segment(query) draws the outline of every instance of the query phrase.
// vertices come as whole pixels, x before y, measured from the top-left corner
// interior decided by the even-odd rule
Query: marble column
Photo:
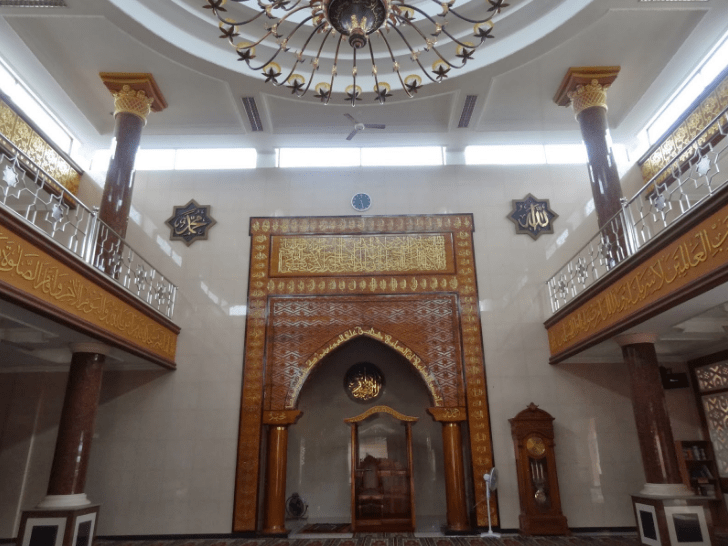
[[[84,491],[95,418],[97,412],[101,386],[104,361],[109,349],[105,345],[98,343],[80,343],[70,346],[73,353],[59,427],[47,495],[38,507],[44,508],[90,505]]]
[[[99,506],[90,502],[84,491],[95,418],[98,407],[104,360],[110,348],[100,343],[88,342],[71,345],[72,357],[47,493],[36,508],[22,511],[17,544],[52,544],[58,546],[92,546],[95,537]]]
[[[660,375],[658,362],[654,344],[657,338],[655,334],[640,333],[619,335],[614,340],[621,346],[624,359],[630,374],[632,401],[646,481],[641,494],[646,495],[673,496],[691,495],[690,491],[683,483],[680,473],[677,455]]]
[[[133,188],[133,175],[136,156],[141,138],[142,130],[146,122],[146,118],[151,106],[151,101],[145,97],[143,91],[136,92],[128,88],[114,94],[117,105],[115,115],[115,126],[111,149],[111,156],[99,212],[99,218],[121,237],[125,236],[127,228]],[[132,111],[130,105],[139,106]],[[134,101],[129,100],[133,95]],[[147,110],[145,115],[143,109]]]
[[[621,218],[612,220],[622,209],[623,195],[618,171],[614,157],[607,116],[607,90],[619,73],[620,67],[571,67],[567,73],[554,99],[557,104],[564,106],[571,105],[580,127],[588,158],[588,170],[597,218],[599,227],[602,231],[608,259],[615,264],[626,257],[627,230]]]
[[[303,413],[298,410],[284,410],[280,411],[265,411],[263,415],[263,423],[269,426],[268,431],[267,456],[265,479],[265,493],[263,533],[270,535],[287,535],[288,531],[285,527],[285,500],[286,484],[288,427],[296,422]]]
[[[102,81],[112,93],[114,100],[115,129],[111,147],[111,156],[99,211],[99,219],[105,224],[100,227],[98,236],[96,266],[110,274],[116,274],[113,270],[115,258],[121,251],[121,241],[126,234],[132,197],[134,176],[134,166],[143,128],[151,111],[159,112],[166,107],[166,103],[151,74],[101,73]]]
[[[451,533],[459,533],[470,530],[466,500],[465,483],[462,442],[461,424],[466,418],[465,408],[443,408],[437,407],[427,409],[435,420],[442,423],[443,451],[446,501],[447,509],[447,531]]]

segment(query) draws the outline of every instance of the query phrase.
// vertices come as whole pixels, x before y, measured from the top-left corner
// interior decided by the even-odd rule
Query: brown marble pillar
[[[465,420],[466,413],[465,408],[441,408],[437,407],[427,409],[435,420],[442,423],[443,451],[447,509],[447,531],[454,533],[470,530],[466,500],[461,427],[461,422]]]
[[[618,170],[614,159],[608,125],[606,103],[587,107],[580,111],[577,116],[589,160],[588,169],[598,222],[600,228],[606,225],[622,208],[621,202],[623,195]],[[592,83],[591,86],[600,85]]]
[[[616,78],[620,69],[617,65],[608,67],[573,67],[568,70],[553,100],[560,106],[572,106],[580,126],[589,161],[589,173],[596,212],[600,229],[621,209],[622,192],[618,173],[612,152],[607,117],[606,91]]]
[[[625,334],[614,339],[622,347],[623,357],[630,373],[632,401],[646,481],[642,494],[667,495],[689,495],[691,491],[682,483],[672,431],[659,372],[659,366],[654,345],[657,338],[656,334]]]
[[[628,257],[628,228],[621,216],[613,219],[622,209],[622,201],[623,195],[619,175],[613,154],[607,116],[607,107],[606,92],[618,75],[620,67],[582,67],[569,69],[554,99],[557,104],[564,106],[571,105],[579,123],[588,158],[588,170],[596,214],[604,245],[604,257],[613,265]]]
[[[105,357],[108,353],[108,347],[98,343],[79,343],[71,346],[73,354],[59,427],[51,473],[46,497],[38,507],[50,508],[87,505],[89,502],[84,492],[87,469],[95,418],[97,412]]]
[[[265,495],[263,533],[271,535],[287,535],[288,531],[285,527],[285,504],[287,461],[287,450],[288,426],[294,424],[303,413],[298,410],[283,410],[281,411],[264,411],[263,416],[263,423],[269,425],[268,434],[266,473],[265,478]]]
[[[135,160],[141,137],[142,129],[145,123],[145,118],[133,113],[119,110],[115,115],[115,127],[111,150],[111,156],[98,217],[123,239],[126,233],[133,189],[133,177]],[[146,108],[150,107],[148,102]]]
[[[113,267],[116,256],[122,252],[121,239],[125,238],[132,197],[135,161],[141,138],[142,130],[151,111],[158,112],[166,108],[166,103],[151,74],[101,73],[101,79],[114,97],[115,130],[111,148],[111,156],[99,211],[99,219],[104,223],[99,226],[96,250],[95,264],[101,269],[112,275],[116,274]]]

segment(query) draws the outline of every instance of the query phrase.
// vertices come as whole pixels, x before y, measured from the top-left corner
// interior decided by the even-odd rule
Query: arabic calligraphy
[[[49,257],[29,243],[15,238],[14,234],[0,228],[0,280],[114,333],[119,334],[133,342],[157,354],[170,359],[174,358],[176,347],[176,335],[140,312],[86,279],[79,273]]]
[[[52,177],[52,180],[47,180],[50,186],[55,187],[55,182],[59,183],[73,194],[77,194],[81,175],[40,135],[34,130],[13,110],[4,101],[0,100],[0,140],[6,140],[26,155]],[[40,173],[42,178],[47,178],[44,174]]]
[[[542,233],[553,233],[553,220],[559,216],[550,209],[548,200],[540,200],[529,194],[522,200],[513,200],[512,203],[513,208],[508,218],[516,224],[516,232],[530,235],[533,239],[537,239]]]
[[[544,205],[539,205],[531,204],[524,218],[524,216],[517,218],[519,225],[523,228],[535,231],[539,228],[547,228],[549,225],[549,218]]]
[[[549,342],[552,356],[588,336],[597,332],[618,321],[627,314],[677,290],[689,282],[725,264],[728,259],[728,253],[724,247],[728,234],[728,216],[724,210],[702,222],[695,230],[685,234],[647,262],[635,269],[548,329]],[[725,215],[720,220],[718,214]]]
[[[718,120],[711,124],[728,102],[728,77],[724,77],[714,88],[683,120],[672,132],[665,136],[659,146],[649,155],[645,161],[640,163],[643,179],[647,182],[657,175],[660,171],[675,160],[675,165],[661,173],[654,183],[659,184],[674,175],[674,171],[690,161],[694,160],[699,149],[703,147],[710,140],[722,138],[716,135],[724,134],[727,126],[724,115]],[[696,142],[691,142],[699,136]]]
[[[448,267],[445,235],[432,235],[337,236],[315,237],[293,237],[277,236],[278,260],[278,274],[378,273],[447,271]]]
[[[380,370],[373,364],[365,362],[353,365],[347,372],[345,378],[345,385],[348,395],[357,401],[364,402],[369,402],[374,400],[381,395],[384,383],[384,379]]]
[[[211,205],[202,206],[198,205],[195,200],[191,200],[188,204],[181,207],[174,207],[174,213],[165,223],[170,227],[171,231],[170,240],[182,240],[188,246],[198,239],[206,239],[208,235],[208,231],[216,222],[210,215]]]

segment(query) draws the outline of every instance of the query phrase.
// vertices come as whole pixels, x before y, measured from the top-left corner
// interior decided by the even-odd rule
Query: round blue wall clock
[[[369,195],[365,193],[358,193],[352,197],[351,203],[353,208],[358,211],[361,212],[365,211],[369,209],[371,205],[371,199]]]

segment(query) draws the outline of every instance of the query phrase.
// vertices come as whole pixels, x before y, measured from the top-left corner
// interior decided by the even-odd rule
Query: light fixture
[[[356,81],[373,83],[374,99],[383,104],[391,95],[391,85],[380,79],[377,63],[391,60],[393,69],[406,95],[412,97],[422,86],[423,76],[433,82],[442,82],[452,69],[461,69],[472,59],[476,49],[488,39],[493,38],[493,17],[509,5],[503,0],[476,0],[454,9],[455,3],[462,0],[381,0],[273,0],[269,4],[262,0],[208,0],[204,8],[211,10],[219,20],[220,38],[228,40],[235,49],[240,61],[244,61],[253,71],[261,71],[266,83],[287,87],[295,97],[304,97],[313,87],[314,97],[327,104],[331,99],[337,74],[343,73],[342,64],[350,65],[351,80],[347,79],[343,89],[346,101],[353,106],[362,99],[363,91]],[[371,77],[361,71],[356,62],[366,62],[367,56],[371,63]],[[308,79],[295,71],[308,62],[312,65]],[[435,45],[440,41],[451,50],[449,57]],[[414,69],[411,73],[403,66],[408,57]],[[256,48],[266,51],[262,61],[256,55]],[[357,59],[357,52],[366,49],[368,53]]]

